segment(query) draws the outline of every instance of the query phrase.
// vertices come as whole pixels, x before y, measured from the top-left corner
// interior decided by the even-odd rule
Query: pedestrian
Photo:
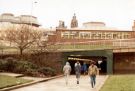
[[[77,82],[78,85],[79,83],[79,81],[81,73],[81,66],[78,60],[75,65],[75,71]]]
[[[98,74],[98,70],[97,66],[96,66],[94,61],[92,61],[91,64],[88,69],[88,76],[89,74],[91,81],[91,85],[93,89],[96,83],[96,75]]]
[[[65,67],[64,65],[63,70],[65,78],[66,85],[68,85],[68,82],[69,76],[71,72],[71,67],[69,62],[66,62]]]
[[[87,66],[85,62],[84,62],[81,69],[83,74],[85,75],[87,72]]]
[[[80,66],[81,64],[80,65],[79,61],[77,61],[74,66],[76,67],[77,65],[78,62],[79,64]]]

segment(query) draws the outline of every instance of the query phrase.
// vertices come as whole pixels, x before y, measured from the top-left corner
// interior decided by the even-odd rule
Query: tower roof
[[[78,27],[78,20],[76,18],[76,14],[74,12],[74,15],[71,21],[71,28],[75,28]]]

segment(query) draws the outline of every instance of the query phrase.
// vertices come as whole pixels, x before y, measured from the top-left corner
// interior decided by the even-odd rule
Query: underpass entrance
[[[68,61],[70,64],[72,69],[71,74],[75,74],[74,67],[76,61],[79,61],[81,65],[82,66],[85,61],[87,67],[87,71],[90,65],[90,63],[91,61],[89,60],[93,60],[95,62],[95,66],[96,64],[99,69],[101,75],[102,74],[106,74],[107,72],[107,62],[106,57],[98,56],[82,56],[78,55],[80,56],[76,55],[72,55],[68,56]]]
[[[81,64],[82,66],[83,62],[86,62],[87,66],[87,68],[88,68],[90,64],[90,60],[96,61],[95,62],[97,66],[100,70],[100,74],[113,74],[113,54],[112,50],[94,50],[92,51],[77,51],[63,52],[62,55],[63,64],[64,65],[67,60],[70,64],[72,68],[72,70],[71,74],[72,74],[76,73],[74,71],[74,65],[76,61],[79,61]]]

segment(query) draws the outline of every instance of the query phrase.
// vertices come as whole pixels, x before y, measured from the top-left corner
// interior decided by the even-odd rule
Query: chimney
[[[132,31],[135,31],[135,19],[132,27]]]

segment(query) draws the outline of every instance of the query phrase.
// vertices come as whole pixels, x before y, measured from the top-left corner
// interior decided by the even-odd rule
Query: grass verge
[[[11,76],[0,75],[0,89],[13,86],[25,83],[30,82],[33,80],[28,80],[20,78],[11,77]]]
[[[109,77],[103,86],[100,90],[101,91],[135,91],[135,75],[113,75],[109,76]]]

